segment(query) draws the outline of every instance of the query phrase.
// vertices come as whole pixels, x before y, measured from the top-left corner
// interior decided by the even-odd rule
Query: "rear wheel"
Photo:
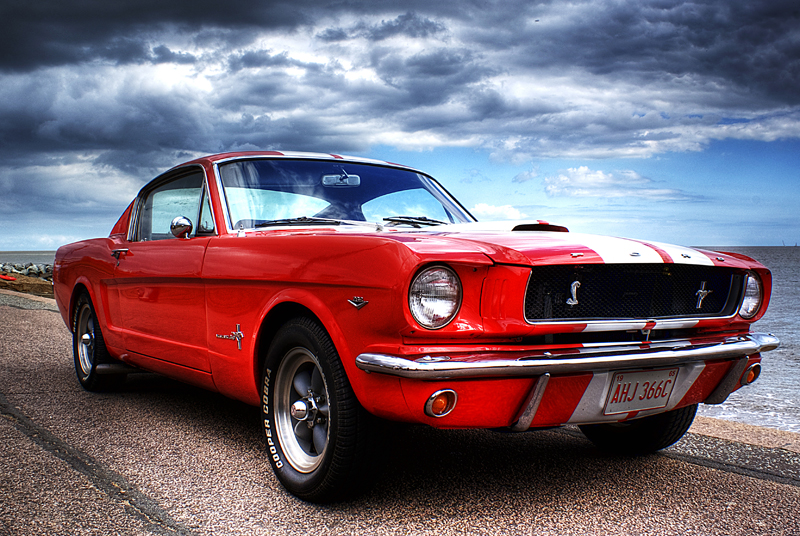
[[[357,401],[331,339],[322,327],[311,318],[299,317],[288,322],[277,333],[267,354],[262,375],[262,413],[265,436],[272,466],[278,479],[286,489],[299,498],[313,502],[326,502],[343,499],[362,489],[367,483],[367,453],[370,417]]]
[[[97,365],[104,363],[110,363],[116,361],[108,354],[94,307],[88,294],[84,293],[78,299],[74,310],[73,329],[73,352],[76,374],[82,387],[88,391],[106,391],[117,387],[125,380],[126,374],[98,374]]]
[[[615,423],[584,425],[579,427],[586,437],[602,450],[613,453],[629,455],[640,455],[654,452],[670,446],[680,440],[690,427],[697,411],[697,404],[655,415],[620,423]]]

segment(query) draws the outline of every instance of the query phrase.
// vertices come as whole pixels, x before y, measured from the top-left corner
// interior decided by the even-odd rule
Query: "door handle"
[[[111,251],[111,256],[113,256],[118,262],[122,253],[126,253],[130,250],[126,248],[123,248],[119,249],[115,249]]]

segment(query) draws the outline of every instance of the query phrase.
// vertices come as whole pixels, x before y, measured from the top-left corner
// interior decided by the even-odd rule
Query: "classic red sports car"
[[[63,318],[74,335],[74,361],[79,382],[88,390],[110,390],[134,370],[154,371],[261,407],[268,454],[278,479],[292,494],[310,501],[330,501],[358,488],[375,418],[449,428],[493,428],[517,431],[575,424],[599,447],[617,453],[648,453],[673,444],[689,429],[699,403],[720,404],[735,390],[754,381],[760,373],[760,353],[779,346],[775,336],[750,332],[750,325],[765,313],[771,289],[771,272],[748,257],[647,242],[574,233],[544,221],[480,223],[429,175],[403,166],[365,159],[308,153],[254,152],[212,155],[177,166],[147,184],[113,227],[110,236],[67,245],[58,250],[54,270],[55,295]]]

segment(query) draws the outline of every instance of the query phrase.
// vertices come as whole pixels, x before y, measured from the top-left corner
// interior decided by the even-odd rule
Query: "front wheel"
[[[345,498],[365,485],[369,416],[356,399],[332,341],[323,328],[311,318],[299,317],[288,322],[277,333],[267,353],[262,375],[262,409],[263,425],[271,464],[278,479],[287,490],[299,498],[313,502],[326,502]]]
[[[667,412],[620,423],[610,423],[586,425],[579,426],[584,435],[600,449],[611,453],[627,455],[638,455],[651,453],[667,447],[679,441],[690,427],[694,419],[698,406],[696,404]]]
[[[73,349],[74,363],[77,377],[82,387],[88,391],[106,391],[117,387],[125,380],[126,374],[98,374],[97,365],[103,363],[109,363],[114,361],[108,353],[94,307],[88,294],[84,293],[78,298],[74,311],[73,328]]]

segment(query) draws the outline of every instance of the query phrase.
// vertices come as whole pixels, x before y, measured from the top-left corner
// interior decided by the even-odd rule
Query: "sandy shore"
[[[9,290],[38,296],[53,297],[53,286],[51,282],[35,277],[31,277],[19,274],[0,271],[0,274],[15,278],[15,280],[11,281],[0,279],[0,289]]]

